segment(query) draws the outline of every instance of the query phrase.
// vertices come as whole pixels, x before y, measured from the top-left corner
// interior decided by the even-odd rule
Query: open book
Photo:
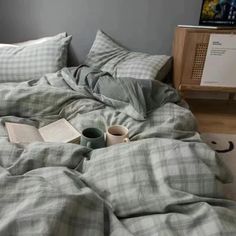
[[[29,144],[30,143],[39,141],[40,142],[52,142],[75,143],[79,143],[80,135],[80,134],[69,122],[64,119],[61,119],[57,121],[49,124],[39,129],[33,126],[25,124],[7,122],[5,123],[8,133],[10,142],[15,143]]]

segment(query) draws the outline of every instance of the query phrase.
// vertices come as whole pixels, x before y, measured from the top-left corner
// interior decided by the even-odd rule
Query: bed
[[[178,93],[171,87],[156,80],[131,79],[126,76],[112,76],[112,71],[105,72],[87,65],[77,67],[67,68],[19,83],[11,82],[0,84],[0,214],[0,235],[112,235],[158,235],[162,236],[205,235],[236,235],[236,206],[235,202],[225,198],[222,193],[222,184],[232,181],[232,176],[215,152],[202,141],[197,131],[195,118],[189,110],[183,107]],[[116,124],[123,125],[129,129],[130,142],[94,150],[75,144],[50,143],[38,142],[27,145],[13,144],[9,142],[7,133],[4,125],[6,121],[30,124],[39,127],[46,125],[61,118],[66,118],[79,132],[87,127],[95,126],[105,130],[111,125]],[[88,60],[88,64],[95,61]]]

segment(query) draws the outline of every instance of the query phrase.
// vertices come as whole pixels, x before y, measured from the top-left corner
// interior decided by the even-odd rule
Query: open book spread
[[[47,125],[39,129],[33,126],[25,124],[7,122],[5,123],[8,133],[10,142],[15,143],[21,143],[26,144],[39,141],[40,142],[52,142],[75,143],[79,143],[80,134],[69,122],[64,119],[61,119],[57,121]]]

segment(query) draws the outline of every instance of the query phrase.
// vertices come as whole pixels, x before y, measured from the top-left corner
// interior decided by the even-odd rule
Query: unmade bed
[[[236,216],[235,203],[224,198],[220,191],[222,184],[231,180],[231,175],[217,156],[200,138],[196,130],[195,119],[190,111],[178,105],[180,99],[174,89],[157,81],[148,82],[120,80],[115,79],[108,74],[82,67],[76,68],[66,68],[59,72],[45,76],[38,80],[19,83],[18,85],[4,84],[0,85],[0,114],[1,118],[0,135],[0,217],[0,235],[149,235],[236,235]],[[66,118],[78,131],[93,124],[104,128],[115,123],[128,127],[131,142],[94,150],[75,144],[49,143],[34,143],[24,146],[10,143],[3,122],[10,121],[30,124],[40,127],[62,117]],[[126,94],[125,99],[121,94]]]
[[[165,77],[170,68],[170,57],[165,55],[150,55],[143,53],[132,52],[123,48],[102,32],[98,31],[95,41],[86,59],[85,64],[78,67],[66,67],[67,47],[72,37],[62,33],[55,36],[13,45],[0,45],[0,220],[0,236],[50,235],[63,236],[67,235],[96,236],[102,235],[121,236],[131,235],[146,236],[179,236],[236,235],[236,203],[224,197],[222,189],[223,185],[232,181],[232,175],[213,150],[202,141],[198,133],[194,116],[183,104],[176,90],[160,81]],[[105,132],[110,125],[123,125],[128,129],[130,142],[93,150],[78,144],[37,142],[26,145],[10,143],[5,125],[6,121],[32,125],[39,128],[58,120],[64,118],[79,132],[88,127],[97,127]]]

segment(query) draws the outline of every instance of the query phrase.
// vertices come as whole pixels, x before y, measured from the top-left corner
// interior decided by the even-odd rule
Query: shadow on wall
[[[68,65],[69,67],[73,66],[77,66],[81,63],[83,63],[79,61],[78,56],[75,51],[73,47],[73,45],[70,45],[68,53]]]

